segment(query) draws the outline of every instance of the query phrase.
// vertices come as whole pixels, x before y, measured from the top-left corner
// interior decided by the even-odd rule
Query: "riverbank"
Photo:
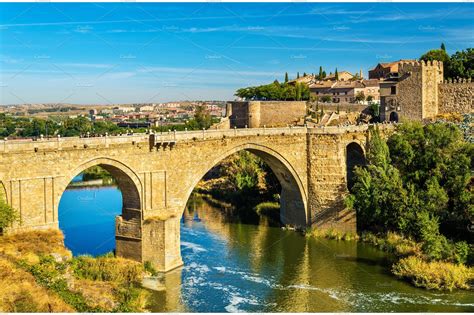
[[[140,287],[143,278],[147,273],[142,264],[127,259],[117,258],[110,254],[94,258],[86,256],[72,257],[71,252],[64,247],[64,238],[61,232],[54,230],[28,232],[0,237],[0,304],[0,312],[142,312],[147,310],[148,291]]]
[[[396,233],[390,232],[378,235],[368,232],[362,233],[361,235],[349,233],[339,233],[333,230],[321,231],[313,228],[306,233],[307,237],[332,239],[342,241],[357,241],[369,244],[391,255],[391,264],[390,272],[396,277],[407,281],[417,287],[428,289],[453,291],[455,289],[474,290],[474,268],[461,263],[457,264],[451,262],[441,261],[430,261],[423,252],[423,244],[403,237]]]

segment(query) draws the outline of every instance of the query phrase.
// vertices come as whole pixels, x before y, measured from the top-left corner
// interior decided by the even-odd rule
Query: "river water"
[[[296,232],[265,225],[248,225],[224,215],[222,211],[199,197],[193,197],[184,214],[181,227],[181,251],[185,266],[160,277],[161,291],[153,291],[151,309],[156,312],[186,311],[191,312],[398,312],[453,312],[474,311],[474,294],[464,291],[442,292],[419,289],[395,278],[389,272],[390,265],[386,254],[368,245],[355,242],[308,239]],[[114,217],[121,212],[121,192],[113,187],[69,189],[62,196],[59,211],[60,226],[64,233],[66,246],[76,255],[80,254],[101,255],[114,249]]]

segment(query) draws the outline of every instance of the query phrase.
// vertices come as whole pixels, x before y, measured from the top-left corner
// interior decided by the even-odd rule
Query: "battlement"
[[[427,70],[431,68],[433,68],[436,70],[442,71],[443,69],[443,63],[444,62],[435,60],[429,61],[425,61],[422,60],[418,61],[403,61],[399,62],[398,66],[399,68],[398,69],[399,73],[403,73],[423,70]]]
[[[444,80],[443,84],[467,84],[474,83],[471,79],[472,78],[458,78],[454,79],[448,78],[450,79]]]

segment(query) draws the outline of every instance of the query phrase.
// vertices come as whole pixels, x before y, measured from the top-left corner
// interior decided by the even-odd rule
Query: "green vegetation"
[[[4,201],[0,195],[0,232],[11,225],[14,221],[18,219],[18,216],[15,210]]]
[[[467,48],[466,50],[458,51],[450,56],[447,54],[446,49],[444,44],[441,44],[441,48],[432,50],[429,51],[420,57],[420,60],[429,61],[435,60],[442,61],[444,66],[444,74],[445,78],[474,78],[474,48]]]
[[[469,242],[472,236],[467,227],[474,219],[474,195],[472,191],[472,176],[474,161],[474,144],[464,141],[463,135],[455,125],[440,123],[424,125],[417,123],[405,123],[385,142],[376,130],[372,130],[367,157],[368,166],[355,168],[354,187],[346,201],[347,206],[354,207],[357,213],[358,229],[362,231],[370,231],[383,235],[386,240],[391,238],[385,231],[393,231],[401,236],[397,239],[405,245],[388,243],[388,248],[400,246],[406,250],[418,243],[420,248],[412,252],[414,256],[428,263],[441,262],[455,266],[472,265],[474,261],[474,247]],[[415,266],[404,261],[404,267]],[[403,269],[397,269],[397,274],[404,274]],[[441,289],[450,285],[441,284],[437,287]],[[416,284],[426,283],[422,281]]]
[[[38,232],[30,232],[0,237],[0,293],[4,298],[0,300],[0,311],[59,312],[142,312],[146,310],[148,292],[138,286],[146,272],[144,268],[140,263],[107,255],[98,258],[86,257],[72,258],[70,252],[64,248],[62,235],[59,231],[50,230]]]
[[[208,129],[212,124],[213,123],[212,118],[208,111],[206,110],[204,106],[197,106],[195,111],[194,118],[195,119],[191,120],[186,124],[188,129],[192,130],[195,129]]]
[[[254,87],[249,87],[238,89],[235,94],[237,96],[247,100],[294,100],[298,101],[303,100],[309,100],[309,88],[306,84],[302,83],[298,83],[290,84],[286,82],[281,84],[276,80],[272,83],[267,85],[263,85]]]
[[[428,262],[417,256],[412,256],[402,259],[392,266],[392,272],[399,277],[410,279],[415,286],[422,287],[429,289],[440,289],[452,291],[452,290],[457,288],[464,289],[470,289],[470,284],[474,279],[474,268],[470,268],[463,265],[456,265],[451,263],[439,262]]]
[[[238,216],[246,222],[253,222],[258,221],[260,216],[265,216],[269,217],[272,224],[279,225],[279,193],[281,189],[278,180],[268,166],[260,158],[249,152],[245,151],[241,151],[223,160],[220,164],[210,170],[196,188],[196,192],[203,194],[210,194],[213,199],[239,208]]]
[[[85,117],[70,118],[54,117],[46,119],[23,117],[14,117],[0,112],[0,137],[39,137],[42,135],[48,137],[60,135],[63,137],[94,135],[103,135],[107,133],[111,135],[125,134],[130,128],[120,127],[114,123],[109,121],[91,121]],[[205,128],[209,128],[212,124],[218,122],[219,119],[211,116],[207,110],[202,106],[197,106],[195,113],[195,118],[180,124],[168,124],[157,127],[147,128],[134,128],[132,132],[141,133],[146,132],[148,128],[158,132],[172,130],[193,130]]]
[[[87,169],[82,173],[83,175],[83,181],[88,181],[92,180],[101,179],[103,180],[105,184],[111,184],[115,183],[115,181],[111,174],[101,167],[99,166],[94,166]]]

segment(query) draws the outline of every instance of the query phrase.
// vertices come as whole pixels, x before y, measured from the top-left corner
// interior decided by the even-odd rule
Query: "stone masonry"
[[[369,126],[306,128],[263,128],[181,132],[158,134],[92,138],[61,138],[35,141],[27,140],[0,141],[0,195],[19,213],[20,219],[7,232],[12,233],[29,229],[59,228],[58,217],[58,208],[61,196],[73,177],[92,166],[98,165],[109,171],[116,180],[123,196],[123,214],[116,219],[116,247],[118,255],[143,262],[150,261],[157,270],[168,271],[182,264],[180,252],[180,221],[188,199],[195,186],[208,171],[226,157],[241,150],[247,150],[262,158],[271,167],[281,184],[281,219],[283,223],[298,227],[314,225],[325,228],[330,227],[346,231],[355,229],[355,214],[345,208],[342,201],[347,191],[347,167],[350,157],[346,151],[347,145],[356,143],[365,152]]]
[[[439,114],[446,113],[471,113],[474,109],[474,84],[469,80],[464,79],[460,80],[443,81],[443,62],[436,61],[401,61],[398,66],[398,79],[395,81],[385,81],[381,83],[381,120],[385,121],[390,119],[390,115],[396,114],[397,119],[404,120],[420,120],[432,118]]]

